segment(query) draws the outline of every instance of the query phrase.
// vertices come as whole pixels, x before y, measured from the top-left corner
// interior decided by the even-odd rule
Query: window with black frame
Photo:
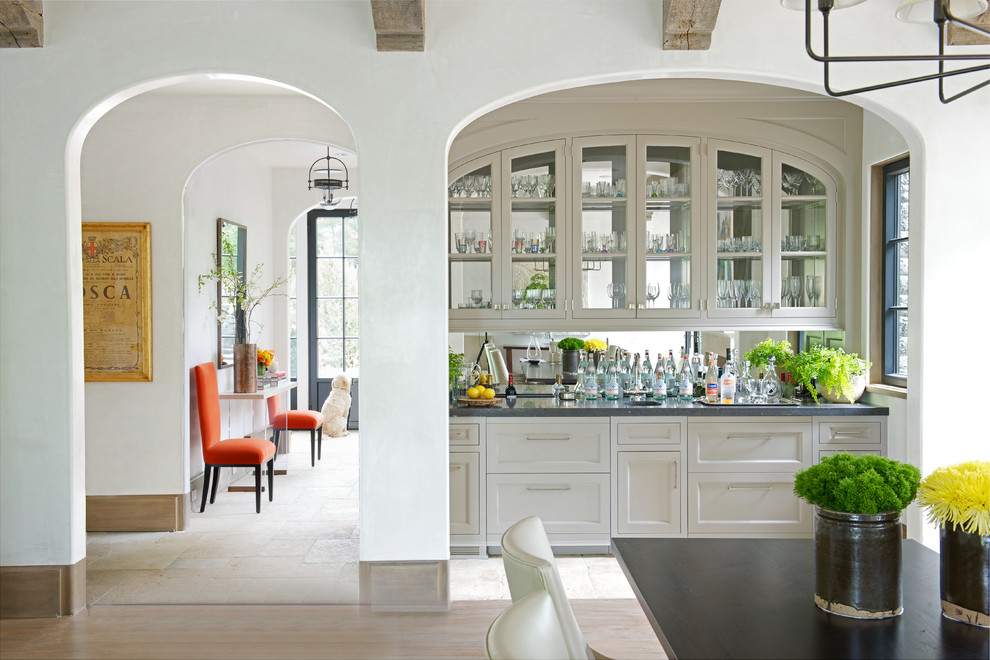
[[[910,211],[910,165],[908,157],[883,166],[884,203],[883,208],[883,248],[882,252],[883,272],[882,344],[883,366],[882,383],[905,388],[907,384],[908,342],[909,229]]]

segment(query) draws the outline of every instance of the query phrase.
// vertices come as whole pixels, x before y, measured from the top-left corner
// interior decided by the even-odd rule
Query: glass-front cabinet
[[[567,188],[564,180],[563,140],[507,150],[502,153],[502,180],[509,183],[503,187],[502,208],[507,210],[500,240],[506,256],[502,287],[504,292],[509,292],[508,300],[504,300],[502,318],[564,318],[568,290],[565,274],[567,235],[563,221],[563,191]]]
[[[700,225],[700,204],[693,202],[694,185],[700,178],[699,139],[640,136],[637,140],[639,175],[637,179],[638,240],[635,261],[639,286],[635,301],[638,317],[653,318],[672,317],[683,318],[698,317],[701,310],[704,238]]]
[[[581,258],[575,258],[573,314],[577,318],[627,318],[635,316],[636,289],[634,259],[636,241],[635,208],[630,206],[630,198],[637,199],[630,161],[635,152],[635,138],[627,136],[602,137],[575,139],[572,148],[572,186],[574,197],[574,248]]]
[[[500,244],[492,239],[499,236],[500,180],[499,156],[495,155],[470,162],[454,171],[448,189],[449,305],[451,317],[466,319],[497,319],[503,300],[500,288]]]
[[[837,189],[834,176],[822,167],[787,153],[762,146],[698,136],[610,135],[565,138],[510,148],[466,162],[451,171],[449,182],[449,305],[451,322],[458,329],[545,329],[547,320],[559,320],[555,328],[584,327],[582,320],[597,319],[596,327],[633,327],[641,319],[681,327],[688,318],[696,327],[767,326],[833,327],[838,321],[837,232]]]

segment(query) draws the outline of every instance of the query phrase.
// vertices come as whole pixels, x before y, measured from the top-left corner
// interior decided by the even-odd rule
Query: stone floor
[[[358,433],[352,432],[348,437],[324,439],[322,460],[310,467],[308,433],[294,435],[290,453],[278,459],[278,466],[289,469],[286,475],[277,477],[274,502],[263,501],[261,514],[254,513],[254,493],[221,492],[203,514],[193,511],[187,531],[174,533],[89,533],[87,540],[87,600],[89,604],[354,604],[358,602]],[[569,598],[635,598],[625,578],[613,557],[558,557],[558,564]],[[500,558],[464,559],[451,560],[451,596],[453,600],[508,600],[510,596]]]

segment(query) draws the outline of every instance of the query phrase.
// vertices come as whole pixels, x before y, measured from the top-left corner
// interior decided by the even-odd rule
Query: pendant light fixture
[[[824,64],[824,90],[831,96],[838,97],[931,80],[938,80],[940,101],[948,103],[990,84],[990,79],[984,80],[958,93],[947,97],[944,90],[943,81],[947,78],[964,74],[990,70],[990,63],[965,66],[950,70],[945,69],[946,63],[958,61],[990,60],[990,53],[986,52],[975,54],[946,54],[946,24],[953,23],[982,34],[990,34],[990,30],[965,20],[973,17],[987,10],[989,0],[902,0],[894,15],[904,22],[922,22],[933,21],[938,28],[938,53],[917,55],[884,55],[834,56],[830,54],[829,33],[829,15],[833,9],[840,9],[858,4],[865,0],[780,0],[784,7],[805,11],[805,38],[807,54],[813,59]],[[830,83],[830,63],[868,62],[938,62],[938,72],[845,90],[833,90]],[[822,16],[823,26],[823,51],[819,55],[812,47],[812,2],[817,3],[817,7]]]
[[[330,147],[327,147],[327,155],[314,161],[309,170],[308,190],[317,189],[323,191],[323,198],[319,205],[325,208],[329,208],[335,205],[333,195],[336,190],[347,190],[349,186],[348,171],[346,165],[338,158],[330,156]],[[333,167],[332,161],[339,163],[341,167]],[[343,180],[339,177],[343,172]]]

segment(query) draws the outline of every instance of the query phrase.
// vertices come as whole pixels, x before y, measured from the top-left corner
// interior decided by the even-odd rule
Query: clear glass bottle
[[[676,396],[677,388],[677,373],[672,349],[668,351],[668,359],[665,366],[666,382],[666,388],[669,395]]]
[[[618,400],[620,397],[619,373],[614,359],[610,359],[609,362],[607,374],[607,382],[605,394],[605,399],[612,401]]]
[[[758,403],[759,382],[750,374],[751,364],[749,360],[745,360],[737,384],[737,399],[739,403]]]
[[[556,380],[552,387],[551,392],[552,396],[554,400],[559,402],[561,395],[566,389],[562,382],[562,377],[561,373],[556,375]]]
[[[586,400],[597,400],[599,396],[599,390],[597,376],[594,370],[594,364],[592,360],[589,360],[588,372],[584,384],[584,394]]]
[[[721,404],[732,404],[736,403],[736,389],[737,375],[735,365],[732,359],[732,348],[727,349],[727,359],[724,365],[720,379],[720,392],[719,400]]]
[[[653,387],[653,366],[649,357],[649,352],[647,349],[644,353],[644,359],[641,366],[641,370],[642,388],[647,391],[647,396],[651,396]]]
[[[654,375],[652,391],[652,396],[655,401],[662,402],[666,400],[667,393],[666,382],[666,376],[662,360],[657,362],[656,371]]]
[[[769,363],[760,384],[760,388],[761,398],[765,396],[765,402],[769,404],[779,403],[782,398],[782,385],[776,372],[775,359],[772,355],[769,359]]]
[[[719,377],[717,365],[717,361],[714,353],[709,353],[709,364],[705,379],[705,395],[707,403],[716,404],[719,400]]]
[[[527,360],[534,361],[542,361],[542,353],[537,336],[535,334],[531,336],[526,353]]]
[[[600,352],[598,358],[598,364],[596,374],[598,388],[600,396],[604,397],[607,384],[608,372],[607,374],[608,363],[607,352]]]
[[[678,393],[680,402],[689,402],[693,399],[694,391],[694,378],[692,372],[690,361],[685,357],[681,364],[681,371],[679,381],[679,389]]]
[[[690,361],[692,374],[692,378],[695,383],[702,383],[705,375],[701,353],[695,352],[691,356]]]
[[[579,361],[574,389],[576,399],[581,399],[584,395],[584,385],[586,376],[587,364],[587,355],[584,349],[579,349]]]

